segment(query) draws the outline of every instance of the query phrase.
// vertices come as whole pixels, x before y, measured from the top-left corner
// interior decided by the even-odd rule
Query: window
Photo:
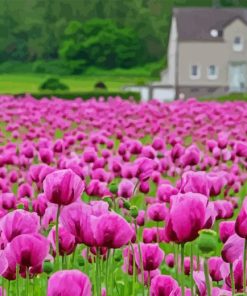
[[[214,65],[210,65],[208,68],[208,79],[214,80],[218,78],[218,70],[216,66]]]
[[[198,65],[193,65],[192,64],[191,69],[190,75],[191,79],[199,79],[200,77],[200,69]]]
[[[243,50],[244,45],[243,38],[239,36],[236,36],[234,39],[233,46],[233,50],[239,52]]]

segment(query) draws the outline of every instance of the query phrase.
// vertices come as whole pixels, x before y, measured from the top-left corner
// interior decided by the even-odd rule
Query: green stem
[[[135,254],[133,245],[131,243],[131,247],[133,255],[133,269],[132,284],[132,295],[135,296],[135,285],[136,273]]]
[[[10,295],[10,280],[8,280],[7,291],[7,295]]]
[[[247,257],[246,259],[247,249],[247,239],[245,239],[244,247],[243,258],[243,292],[246,293],[246,261]]]
[[[233,265],[234,264],[230,263],[230,274],[231,282],[232,292],[232,296],[236,295],[235,294],[235,287],[234,276],[233,269]]]
[[[55,267],[56,270],[59,270],[59,221],[60,209],[60,205],[58,205],[56,219],[56,237],[55,235],[56,243],[56,248]]]
[[[144,273],[143,262],[141,248],[139,240],[137,240],[138,248],[139,255],[140,259],[140,267],[141,271],[142,287],[142,292],[143,296],[145,296],[145,292],[144,279]],[[134,220],[136,235],[136,237],[138,237],[137,234],[138,233],[137,230],[137,224],[136,219]]]
[[[90,265],[89,262],[90,250],[88,246],[86,248],[86,257],[85,264],[86,274],[90,275],[89,274],[89,268],[90,270],[89,265]]]
[[[65,269],[65,265],[64,256],[62,256],[62,262],[61,266],[62,264],[62,269]]]
[[[32,281],[32,296],[35,296],[35,276]]]
[[[29,270],[30,269],[26,268],[26,295],[29,295]]]
[[[159,230],[158,232],[159,228],[159,222],[156,223],[157,235],[157,241],[158,245],[160,241],[159,234]]]
[[[184,243],[182,243],[181,246],[181,284],[182,296],[185,296],[184,278]],[[210,295],[212,294],[207,294]]]
[[[116,198],[115,194],[113,197],[113,208],[115,212],[117,211]]]
[[[106,265],[106,271],[105,280],[106,290],[106,294],[108,294],[108,266],[110,253],[110,249],[109,248],[107,252]]]
[[[211,292],[211,285],[209,275],[208,263],[208,259],[205,258],[204,263],[204,271],[206,283],[207,291],[207,295],[212,295]]]
[[[16,296],[19,296],[19,269],[17,264],[16,269]]]
[[[111,262],[110,260],[111,264],[110,268],[111,274],[110,289],[110,294],[108,295],[115,295],[113,294],[114,290],[113,275],[114,269],[113,271],[114,267],[113,265],[114,261],[113,263],[114,257],[114,248],[113,251],[110,258],[111,258]]]
[[[178,267],[179,263],[178,262],[178,245],[176,244],[174,244],[174,253],[175,267],[176,280],[178,280],[178,273],[179,275]]]
[[[151,274],[150,273],[152,272],[148,271],[148,296],[150,295],[150,291],[151,279]]]
[[[48,277],[46,273],[44,273],[44,291],[47,291]]]
[[[200,271],[200,255],[198,245],[196,247],[196,253],[197,267],[197,271]]]
[[[190,281],[191,287],[191,296],[194,296],[194,290],[193,292],[194,286],[193,271],[194,267],[193,254],[193,242],[191,242],[190,249],[190,279],[191,283]]]
[[[64,262],[65,268],[63,268],[67,270],[68,268],[67,262],[68,263],[67,259],[68,259],[67,255],[64,255]]]
[[[100,255],[100,251],[97,247],[97,252],[98,262],[99,276],[99,295],[101,295],[101,262],[100,258],[101,260]]]
[[[1,280],[2,284],[2,291],[4,291],[5,287],[5,283],[3,275],[2,278],[2,282]]]
[[[70,263],[71,267],[69,268],[73,269],[74,267],[74,262],[76,251],[76,246],[75,249],[72,255]]]
[[[135,185],[134,187],[133,194],[133,198],[135,196],[137,192],[136,192],[138,187],[140,183],[140,181],[138,180]]]
[[[95,276],[96,274],[96,280],[95,278],[96,282],[96,295],[99,296],[100,296],[100,292],[98,291],[100,291],[99,284],[99,273],[98,258],[98,250],[97,248],[96,255],[96,272]]]
[[[128,257],[127,262],[127,271],[129,271],[130,263],[130,256],[131,242],[129,242],[128,247],[128,255],[127,259]],[[125,285],[124,288],[124,295],[126,295],[125,292],[125,288],[127,288],[127,296],[128,295],[130,294],[129,289],[130,291],[130,281],[128,281],[128,283],[127,287]],[[134,261],[133,259],[133,263],[135,263]]]

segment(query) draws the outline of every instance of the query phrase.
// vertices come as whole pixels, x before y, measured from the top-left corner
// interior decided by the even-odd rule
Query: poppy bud
[[[112,183],[109,185],[109,189],[111,193],[116,194],[118,191],[118,187],[116,183]]]
[[[199,250],[207,257],[209,257],[213,255],[217,247],[218,241],[217,234],[215,231],[206,229],[202,229],[204,230],[199,231],[198,245]]]
[[[131,205],[128,201],[124,200],[123,203],[123,207],[128,210],[130,210],[131,206]]]
[[[17,207],[17,209],[19,209],[23,210],[24,209],[24,205],[22,204],[18,204]]]
[[[48,274],[52,273],[54,268],[53,269],[53,264],[49,261],[45,261],[44,264],[43,268],[44,272]]]
[[[135,220],[137,218],[138,214],[138,208],[135,206],[131,206],[130,208],[130,212],[131,218],[132,216]]]
[[[122,259],[122,251],[117,249],[116,249],[114,253],[114,259],[116,262],[120,262]]]
[[[79,265],[80,266],[84,266],[85,264],[85,260],[82,256],[78,256],[77,261]]]

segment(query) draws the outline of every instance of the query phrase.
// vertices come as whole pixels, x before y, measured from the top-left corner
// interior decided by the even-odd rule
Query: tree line
[[[26,62],[41,60],[65,60],[74,61],[82,67],[89,65],[105,68],[125,67],[129,68],[141,64],[159,60],[164,57],[167,45],[172,10],[172,6],[210,6],[214,5],[231,6],[247,6],[246,0],[147,0],[51,0],[0,0],[0,62],[11,60]]]

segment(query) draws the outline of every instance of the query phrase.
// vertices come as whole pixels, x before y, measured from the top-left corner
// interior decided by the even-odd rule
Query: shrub
[[[106,91],[107,88],[104,82],[98,81],[100,82],[97,82],[94,86],[95,89],[105,89]]]
[[[69,89],[69,88],[66,84],[62,83],[59,79],[54,77],[49,77],[51,78],[47,78],[40,86],[40,90],[53,90],[51,91],[58,90],[62,90],[64,91]]]

